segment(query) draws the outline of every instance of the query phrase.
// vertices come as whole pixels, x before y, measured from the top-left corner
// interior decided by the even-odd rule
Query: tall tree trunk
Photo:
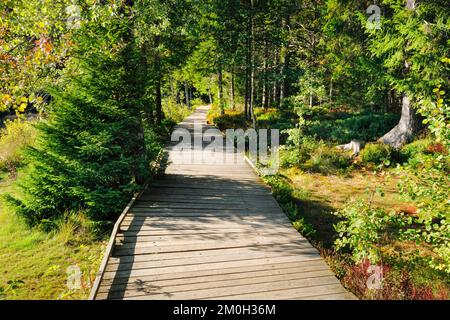
[[[420,118],[412,105],[412,100],[408,93],[404,92],[402,95],[402,108],[401,117],[398,124],[390,131],[380,138],[380,141],[386,144],[390,145],[395,148],[399,148],[412,140],[414,136],[420,128]],[[406,10],[416,10],[416,4],[415,0],[406,0]],[[411,67],[411,63],[406,59],[404,62],[404,74],[407,75]]]
[[[390,131],[381,138],[380,141],[386,144],[390,145],[395,148],[399,148],[412,140],[414,136],[420,128],[420,123],[419,118],[415,110],[411,104],[411,100],[405,92],[402,99],[402,111],[400,120],[398,124]]]
[[[162,121],[163,117],[162,106],[161,84],[161,79],[159,75],[158,75],[156,80],[155,89],[155,97],[156,117],[156,121],[158,125],[160,125]]]
[[[171,99],[172,101],[176,101],[175,89],[174,82],[172,77],[169,78],[170,86],[170,93]]]
[[[211,89],[212,88],[208,87],[208,92],[209,104],[211,105],[213,102],[211,93]]]
[[[180,93],[177,88],[176,95],[176,101],[179,106],[181,103]]]
[[[279,72],[279,67],[278,63],[279,59],[279,50],[275,50],[274,64],[274,68],[273,66],[275,76],[274,78],[273,97],[273,103],[275,107],[278,107],[279,105],[280,89],[279,83],[280,83],[278,78]]]
[[[222,67],[219,63],[218,74],[218,94],[219,106],[222,116],[225,112],[224,111],[223,90],[223,76]]]
[[[256,128],[256,118],[254,112],[254,106],[255,84],[255,58],[254,54],[255,50],[255,30],[254,7],[254,0],[251,0],[251,15],[250,13],[251,21],[251,36],[250,59],[250,92],[249,109],[252,122],[254,128]]]
[[[330,79],[330,83],[329,98],[330,108],[333,100],[333,78],[331,74]]]
[[[287,95],[287,81],[286,72],[288,64],[289,59],[289,55],[288,51],[289,43],[287,39],[286,44],[285,44],[281,46],[280,51],[280,70],[279,75],[280,81],[280,85],[279,92],[280,90],[279,102],[278,107],[281,108],[283,101],[283,100]],[[289,24],[290,18],[288,14],[287,16],[282,18],[281,25],[281,26],[283,30],[289,27]]]
[[[189,93],[189,89],[187,81],[184,82],[185,94],[185,99],[186,105],[190,111],[191,107]]]
[[[160,59],[159,52],[155,52],[154,60],[155,76],[156,74],[155,85],[155,100],[156,122],[159,126],[161,123],[163,118],[162,105],[161,84],[162,80],[162,76]],[[157,48],[159,45],[160,40],[159,36],[155,36],[155,47]]]
[[[262,105],[265,110],[267,110],[269,105],[269,92],[267,75],[268,63],[268,43],[267,34],[265,28],[264,29],[264,44],[263,65],[263,71],[262,98]]]
[[[230,90],[230,105],[233,111],[234,109],[235,111],[235,84],[234,73],[232,69],[231,73]]]

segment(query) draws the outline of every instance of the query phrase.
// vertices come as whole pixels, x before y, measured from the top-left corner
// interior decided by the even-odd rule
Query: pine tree
[[[62,88],[53,88],[52,93],[54,97],[49,119],[38,126],[40,133],[40,140],[38,146],[28,150],[28,160],[31,165],[30,172],[20,183],[23,195],[20,199],[9,196],[8,200],[17,207],[17,212],[26,218],[31,225],[63,215],[67,211],[83,210],[92,220],[101,220],[112,219],[125,205],[137,184],[142,182],[148,174],[146,168],[148,163],[141,120],[142,100],[145,90],[142,78],[145,74],[138,68],[141,58],[130,27],[132,20],[118,13],[100,21],[87,22],[78,33],[75,39],[74,57],[70,62],[66,69],[67,84]],[[99,9],[99,14],[107,14],[107,7]]]

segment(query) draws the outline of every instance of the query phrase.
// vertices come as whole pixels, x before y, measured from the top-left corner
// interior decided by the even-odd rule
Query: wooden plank
[[[154,228],[146,226],[137,227],[135,228],[131,226],[124,226],[119,229],[118,237],[129,237],[146,236],[169,235],[191,235],[214,234],[223,234],[228,233],[232,234],[237,233],[242,234],[243,237],[249,233],[256,232],[262,232],[268,228],[259,228],[244,226],[225,228],[210,228],[206,229],[200,228]],[[275,227],[271,227],[270,230],[272,232],[283,233],[292,231],[286,226],[277,226]]]
[[[323,260],[317,259],[318,260],[298,261],[300,262],[263,264],[257,265],[238,267],[209,269],[205,269],[193,271],[188,271],[163,273],[135,276],[124,277],[104,278],[101,285],[108,286],[122,284],[145,281],[154,282],[154,281],[169,280],[183,281],[186,279],[193,279],[190,281],[201,282],[209,276],[228,276],[236,274],[245,274],[249,276],[254,272],[265,271],[274,271],[279,270],[282,272],[286,271],[287,269],[296,270],[300,273],[314,270],[328,268],[326,264]]]
[[[256,232],[248,234],[236,233],[208,234],[181,235],[150,235],[135,237],[123,237],[123,235],[117,235],[116,240],[120,240],[121,244],[126,244],[135,245],[143,243],[161,244],[177,244],[201,242],[212,241],[237,241],[245,243],[252,243],[257,241],[269,239],[273,241],[286,240],[296,241],[300,238],[294,233],[283,234],[268,232]]]
[[[274,269],[255,271],[231,273],[224,273],[213,275],[207,275],[200,277],[189,277],[154,280],[143,280],[143,278],[129,278],[130,281],[119,284],[114,284],[111,282],[102,286],[98,291],[102,293],[107,293],[111,291],[123,291],[135,288],[136,289],[147,285],[168,286],[194,284],[198,284],[239,279],[263,278],[268,276],[281,275],[289,275],[296,274],[303,277],[310,277],[326,275],[333,275],[326,265],[310,265],[308,266],[300,266],[297,268],[290,267],[286,268],[281,267]]]
[[[291,243],[276,245],[270,245],[255,247],[248,247],[228,248],[216,249],[201,251],[196,251],[176,252],[166,253],[150,254],[134,255],[115,257],[111,257],[109,261],[110,264],[114,264],[131,262],[154,261],[166,261],[167,265],[175,263],[174,261],[186,258],[195,258],[202,257],[206,258],[210,257],[216,259],[218,262],[221,257],[241,255],[249,257],[254,256],[265,256],[269,257],[286,256],[300,254],[304,250],[313,248],[310,243],[305,240],[300,244],[291,244]]]
[[[228,223],[232,224],[241,223],[245,224],[262,225],[271,226],[269,225],[284,224],[286,223],[290,224],[288,218],[283,214],[278,215],[275,217],[270,217],[262,215],[244,215],[242,216],[236,215],[228,217],[212,216],[197,217],[187,216],[172,217],[162,216],[134,216],[133,214],[129,214],[124,218],[123,224],[134,222],[135,223],[162,223],[166,225],[173,224],[173,225],[180,224],[206,224],[211,226],[219,224],[223,224],[224,225]]]
[[[148,294],[144,296],[125,297],[124,299],[147,299],[150,297],[153,299],[175,299],[180,300],[203,299],[229,298],[238,299],[255,299],[270,296],[268,293],[274,291],[280,292],[280,296],[287,294],[284,291],[300,292],[302,290],[308,294],[315,293],[334,293],[338,290],[343,291],[342,287],[334,276],[327,276],[323,277],[302,279],[292,279],[280,281],[240,285],[229,287],[224,287],[198,290],[190,291]],[[332,290],[327,290],[329,288]]]
[[[280,236],[274,237],[255,236],[247,239],[233,239],[233,240],[217,239],[183,240],[185,239],[173,240],[168,243],[163,241],[157,242],[145,242],[129,243],[119,244],[116,240],[116,248],[118,250],[113,252],[115,253],[118,251],[134,250],[136,252],[140,251],[145,252],[165,252],[202,250],[206,250],[214,248],[254,246],[271,244],[292,243],[296,242],[298,238]],[[187,249],[186,245],[190,245]]]
[[[330,279],[331,277],[335,279],[333,274],[328,270],[318,270],[308,273],[284,273],[276,275],[266,275],[262,277],[258,277],[253,274],[249,277],[236,279],[229,279],[197,283],[179,284],[172,285],[166,282],[141,282],[137,285],[125,288],[123,292],[113,291],[108,294],[105,293],[100,295],[100,298],[107,298],[112,299],[147,296],[157,294],[168,294],[172,295],[176,293],[198,291],[212,289],[232,288],[238,286],[242,286],[251,287],[258,284],[275,283],[283,281],[294,281],[303,279],[309,283],[321,283],[324,279],[322,278]]]
[[[336,281],[329,284],[323,283],[321,285],[317,285],[293,288],[279,289],[278,290],[254,292],[243,294],[220,296],[209,297],[208,299],[212,299],[227,300],[231,299],[234,300],[258,300],[262,299],[273,300],[285,300],[290,299],[295,297],[298,299],[303,298],[307,300],[316,300],[318,297],[331,294],[345,294],[347,293],[340,283]]]
[[[109,271],[121,270],[142,269],[165,267],[195,265],[215,263],[219,263],[235,261],[235,262],[239,261],[243,263],[256,263],[256,260],[260,260],[266,262],[270,259],[284,259],[296,261],[304,261],[302,260],[297,260],[298,256],[304,256],[308,255],[311,257],[317,257],[317,251],[314,251],[314,248],[307,248],[301,250],[290,252],[284,255],[280,254],[275,254],[267,252],[254,252],[250,254],[245,254],[239,253],[234,255],[208,256],[202,256],[181,258],[168,260],[157,260],[135,261],[131,259],[126,262],[121,259],[118,263],[109,262]]]
[[[267,264],[278,263],[297,262],[315,260],[319,260],[322,258],[317,254],[312,254],[310,255],[304,255],[280,257],[261,259],[257,259],[245,261],[237,261],[203,264],[180,266],[172,266],[157,268],[151,268],[149,267],[140,269],[130,268],[132,269],[121,270],[118,265],[108,265],[104,275],[104,279],[110,279],[120,277],[134,277],[150,275],[162,273],[183,272],[214,269],[224,269],[233,267],[248,266],[255,266]]]

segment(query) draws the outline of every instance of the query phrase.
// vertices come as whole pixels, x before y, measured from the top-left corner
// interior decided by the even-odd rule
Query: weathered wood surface
[[[218,151],[212,152],[204,150],[205,143],[190,150],[177,150],[174,142],[166,148],[169,153],[169,165],[163,178],[152,183],[134,204],[121,222],[114,242],[114,246],[95,295],[95,299],[354,299],[355,297],[344,289],[317,251],[292,226],[271,194],[270,190],[260,179],[240,154]],[[194,121],[203,123],[204,129],[212,129],[205,123],[207,107],[202,107],[177,126],[194,133]],[[217,162],[218,156],[228,160],[223,163]],[[194,163],[187,163],[186,159],[195,159]]]

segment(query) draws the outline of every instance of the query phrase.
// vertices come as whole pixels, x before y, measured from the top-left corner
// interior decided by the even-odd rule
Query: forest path
[[[346,291],[321,257],[316,249],[294,229],[267,187],[246,162],[242,153],[204,150],[208,143],[203,141],[201,145],[180,149],[176,142],[166,146],[170,161],[164,177],[152,183],[136,200],[118,223],[117,234],[112,238],[111,255],[104,260],[104,269],[90,297],[97,299],[306,299],[356,299],[353,295]],[[194,132],[194,123],[201,123],[204,131],[215,128],[206,124],[207,106],[198,109],[175,128],[199,137],[199,132]],[[220,139],[222,135],[217,131],[209,134]],[[218,161],[219,157],[227,161]]]

